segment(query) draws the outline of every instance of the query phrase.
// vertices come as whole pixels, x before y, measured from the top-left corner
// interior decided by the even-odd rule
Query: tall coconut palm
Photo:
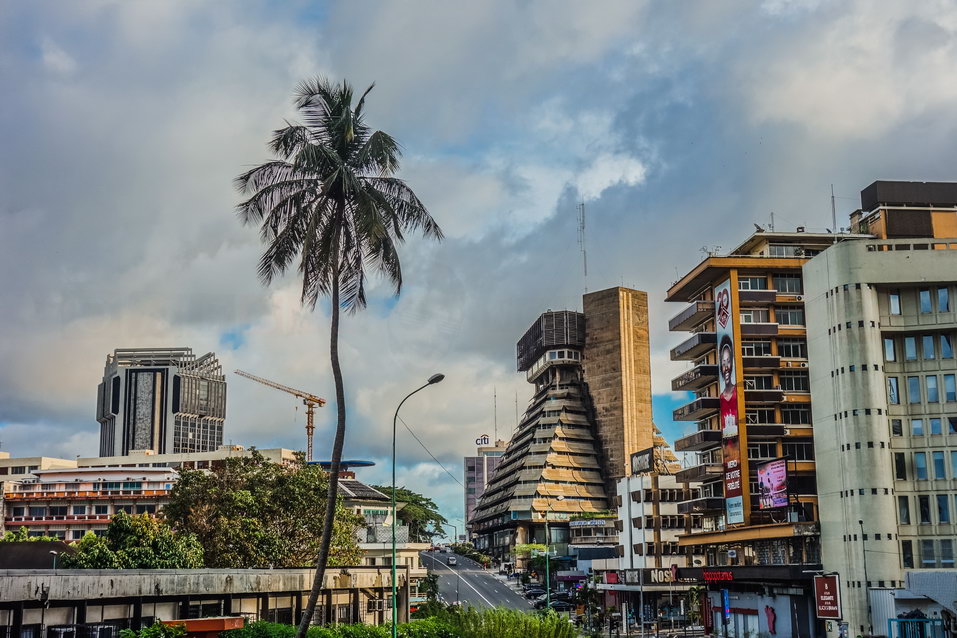
[[[346,425],[346,407],[338,345],[340,310],[354,313],[366,305],[365,287],[368,269],[385,275],[398,294],[403,283],[397,247],[407,233],[416,231],[440,241],[443,232],[413,191],[401,180],[394,177],[401,152],[396,141],[387,133],[372,130],[364,123],[363,110],[371,85],[353,106],[353,88],[346,82],[335,85],[320,77],[299,84],[294,100],[303,122],[289,124],[274,132],[270,145],[275,158],[238,176],[235,187],[248,198],[237,207],[242,223],[260,225],[264,249],[257,272],[266,286],[297,262],[302,283],[301,304],[313,309],[320,296],[331,298],[330,357],[336,392],[337,424],[332,452],[326,509],[315,579],[296,637],[303,638],[313,615],[328,561]]]

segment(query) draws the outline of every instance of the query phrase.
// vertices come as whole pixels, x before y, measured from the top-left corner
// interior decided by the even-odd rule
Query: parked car
[[[553,600],[551,603],[551,608],[556,611],[570,611],[575,609],[575,605],[569,601],[563,600]]]
[[[543,595],[546,593],[545,590],[538,588],[533,588],[525,590],[525,597],[529,599],[533,599]]]
[[[447,560],[447,565],[452,566],[456,566],[457,564],[457,560],[455,556],[449,556]]]

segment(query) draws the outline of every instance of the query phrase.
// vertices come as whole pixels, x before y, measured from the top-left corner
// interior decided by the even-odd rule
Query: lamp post
[[[396,533],[396,521],[397,517],[396,508],[396,430],[399,411],[407,399],[428,386],[441,382],[444,378],[444,374],[433,374],[426,383],[410,393],[398,404],[393,420],[392,445],[392,496],[391,500],[392,518],[391,532],[392,552],[391,568],[392,590],[392,621],[391,632],[392,638],[397,638],[397,608]]]
[[[57,566],[57,560],[59,552],[55,550],[50,550],[50,552],[49,552],[53,557],[53,567],[54,575],[56,574]]]
[[[461,576],[459,570],[455,570],[457,578],[456,581],[456,603],[458,604],[460,600],[460,586]],[[449,523],[445,523],[445,525],[453,528],[453,532],[455,536],[453,540],[453,544],[457,543],[457,527],[453,524]]]
[[[546,585],[546,610],[550,610],[550,592],[551,588],[550,577],[550,532],[548,522],[548,516],[551,506],[550,500],[545,512],[545,528],[546,542],[545,563]],[[559,495],[556,500],[560,501],[564,500],[564,495]]]
[[[869,584],[867,571],[866,550],[866,546],[864,534],[863,520],[859,520],[859,524],[861,532],[862,553],[864,577],[864,583],[865,585],[864,589],[868,613],[868,629],[871,630],[871,605],[869,595]]]

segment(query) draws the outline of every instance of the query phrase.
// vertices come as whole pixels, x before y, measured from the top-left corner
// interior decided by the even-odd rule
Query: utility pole
[[[582,259],[584,283],[584,292],[588,293],[587,275],[588,277],[587,264],[586,233],[586,223],[585,204],[582,198],[578,207],[578,242]]]

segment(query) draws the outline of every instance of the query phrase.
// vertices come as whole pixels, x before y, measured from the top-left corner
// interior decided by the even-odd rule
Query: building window
[[[953,374],[946,374],[944,377],[944,384],[945,400],[948,402],[952,402],[957,401],[957,377]]]
[[[47,513],[47,508],[38,506],[31,506],[28,508],[29,516],[34,517],[45,517]]]
[[[109,514],[109,506],[105,505],[94,505],[94,514],[100,516]]]
[[[936,358],[935,345],[935,340],[934,335],[922,335],[922,355],[924,360],[932,360]]]
[[[938,383],[938,378],[934,374],[925,378],[926,383],[927,399],[928,403],[935,403],[939,402]]]
[[[783,443],[783,455],[793,460],[799,461],[812,460],[814,459],[814,448],[812,443],[804,442],[797,442],[793,443]]]
[[[774,443],[761,443],[748,445],[748,458],[757,459],[766,459],[777,457],[776,446]]]
[[[769,257],[797,257],[806,256],[806,251],[801,246],[786,244],[769,244]]]
[[[920,314],[926,314],[933,312],[930,289],[919,289],[919,298]]]
[[[942,334],[940,337],[940,357],[944,359],[953,358],[953,352],[950,335]]]
[[[743,309],[740,313],[740,319],[741,323],[770,323],[770,314],[768,309],[756,308],[751,309]]]
[[[792,425],[807,425],[811,423],[811,411],[809,407],[803,406],[785,406],[781,408],[782,423]],[[768,423],[774,422],[772,418]]]
[[[919,541],[921,544],[921,568],[935,568],[937,565],[934,549],[934,541],[929,539]]]
[[[953,539],[940,539],[940,566],[943,568],[953,568],[955,563],[954,560]]]
[[[891,427],[892,435],[897,436],[903,436],[902,419],[891,419]]]
[[[775,414],[773,409],[763,408],[758,409],[746,409],[746,424],[771,424],[775,423]]]
[[[746,390],[768,390],[773,388],[773,377],[769,375],[749,375],[744,377],[745,384],[744,386]]]
[[[936,495],[938,515],[938,523],[943,524],[948,524],[951,522],[949,510],[949,495],[945,494]]]
[[[771,345],[770,341],[744,341],[742,344],[742,356],[752,357],[753,356],[767,356],[771,355]]]
[[[888,377],[888,400],[890,404],[900,404],[898,381],[897,377]]]
[[[794,358],[807,359],[807,346],[805,340],[795,339],[778,339],[778,348],[779,356],[786,358]]]
[[[891,362],[896,361],[896,356],[894,340],[893,338],[883,338],[884,350],[884,355],[885,361]]]
[[[951,467],[953,476],[957,479],[957,450],[950,452],[951,458]],[[957,495],[955,495],[955,499],[957,499]]]
[[[932,451],[932,461],[934,469],[934,479],[946,479],[945,460],[944,451]]]
[[[82,539],[85,533],[84,530],[72,530],[71,535],[72,540],[77,540]]]
[[[922,524],[931,524],[931,518],[930,499],[928,495],[918,495],[919,511],[919,522]]]
[[[912,336],[906,336],[904,339],[904,356],[905,360],[910,361],[917,360],[918,357],[917,352],[916,337]]]
[[[87,508],[85,505],[74,505],[72,508],[72,515],[85,515]]]
[[[908,392],[908,402],[911,404],[917,404],[921,402],[920,378],[916,376],[907,376]]]
[[[902,525],[910,525],[909,496],[898,496],[899,523]]]
[[[803,288],[801,275],[797,274],[773,274],[774,287],[779,293],[802,294]]]
[[[923,436],[924,434],[923,419],[911,419],[911,436]]]
[[[913,545],[912,540],[903,540],[901,543],[901,551],[903,567],[906,568],[914,568]]]
[[[776,320],[778,324],[785,325],[801,326],[805,325],[804,311],[802,308],[780,307],[776,307],[775,312]]]
[[[905,457],[904,453],[894,453],[895,467],[895,475],[897,480],[907,480],[906,470]]]
[[[889,302],[889,313],[892,315],[900,315],[901,311],[900,296],[899,291],[889,292],[888,298]]]
[[[743,276],[738,279],[739,290],[767,290],[767,281],[765,276]]]
[[[930,430],[930,435],[938,435],[942,434],[941,418],[929,418]]]
[[[782,389],[786,392],[805,392],[809,391],[809,374],[801,372],[781,372],[779,377]]]
[[[914,456],[915,480],[928,480],[928,472],[926,454],[925,452],[916,452]]]

